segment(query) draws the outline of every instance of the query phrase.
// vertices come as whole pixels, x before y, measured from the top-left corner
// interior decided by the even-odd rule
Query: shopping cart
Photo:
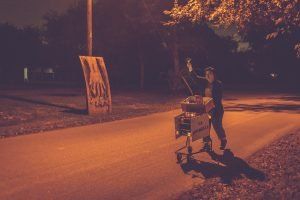
[[[176,139],[182,137],[186,137],[185,146],[177,150],[175,153],[176,154],[178,163],[182,162],[184,155],[186,158],[187,162],[189,162],[192,156],[199,153],[212,151],[212,141],[209,136],[210,136],[210,118],[209,113],[214,107],[213,98],[203,97],[198,95],[194,95],[189,97],[181,102],[182,113],[175,117],[175,135]],[[202,139],[204,143],[204,145],[202,149],[194,153],[192,147],[190,143]],[[188,151],[183,152],[184,148]]]

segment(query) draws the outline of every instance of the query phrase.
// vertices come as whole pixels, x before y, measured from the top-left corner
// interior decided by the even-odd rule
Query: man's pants
[[[213,110],[210,121],[210,128],[211,126],[212,125],[217,135],[220,140],[226,139],[226,136],[225,131],[223,127],[222,120],[223,120],[224,110],[222,109],[215,109],[217,110]],[[208,137],[204,138],[204,142],[207,142],[211,140],[209,135]]]

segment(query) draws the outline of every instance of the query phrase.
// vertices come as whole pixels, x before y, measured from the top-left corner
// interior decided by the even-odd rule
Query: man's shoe
[[[226,139],[222,139],[221,141],[220,150],[225,150],[225,148],[227,144],[227,140]]]

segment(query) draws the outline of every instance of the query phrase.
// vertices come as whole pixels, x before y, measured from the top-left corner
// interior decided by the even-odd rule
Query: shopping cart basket
[[[176,154],[178,163],[180,163],[185,155],[188,163],[192,155],[203,152],[207,152],[212,151],[212,142],[210,138],[210,119],[209,113],[214,107],[213,99],[206,97],[202,97],[198,95],[194,95],[187,98],[181,102],[182,113],[175,117],[175,135],[176,139],[182,137],[186,137],[185,146],[179,149],[175,152]],[[194,152],[190,143],[202,139],[203,139],[204,143],[204,147],[200,151]],[[186,149],[187,153],[183,152],[184,149]]]

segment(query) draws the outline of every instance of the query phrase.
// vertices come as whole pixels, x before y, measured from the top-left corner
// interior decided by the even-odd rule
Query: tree
[[[100,55],[104,57],[110,67],[108,68],[113,85],[118,82],[122,85],[127,84],[135,84],[138,80],[140,83],[140,87],[143,87],[147,78],[151,79],[149,75],[147,77],[143,74],[159,69],[159,65],[153,63],[153,59],[151,57],[152,69],[149,68],[150,64],[150,54],[154,54],[160,52],[161,44],[161,39],[158,32],[163,28],[159,19],[161,17],[167,17],[162,13],[166,8],[170,8],[173,4],[169,3],[169,7],[157,0],[146,0],[142,1],[132,0],[100,0],[95,2],[94,7],[94,55]],[[84,54],[85,44],[85,1],[79,1],[64,13],[59,15],[55,13],[48,14],[45,18],[45,37],[47,41],[49,49],[51,49],[54,61],[61,67],[72,67],[76,66],[76,57],[80,54]],[[139,73],[141,78],[139,79]]]
[[[266,39],[272,39],[277,37],[280,35],[289,34],[300,29],[300,6],[299,0],[220,0],[188,0],[182,1],[178,0],[174,0],[174,4],[173,9],[164,12],[172,18],[167,25],[172,25],[188,21],[193,23],[206,22],[218,27],[222,26],[225,27],[233,26],[237,27],[241,34],[246,33],[254,26],[263,28],[267,31]],[[299,38],[294,44],[294,48],[298,57],[300,57],[300,47]]]
[[[162,24],[169,19],[162,11],[172,8],[172,2],[157,0],[97,0],[94,5],[94,29],[93,54],[103,56],[107,64],[111,82],[113,87],[120,87],[130,85],[139,86],[140,88],[167,85],[167,81],[159,78],[159,74],[167,74],[168,70],[177,73],[184,65],[184,61],[187,56],[195,58],[195,63],[200,65],[217,64],[222,61],[225,63],[229,61],[230,56],[233,46],[232,41],[218,37],[205,23],[201,28],[188,24],[183,24],[177,27],[167,27]],[[65,13],[58,15],[54,13],[47,16],[45,26],[45,38],[52,53],[54,61],[63,68],[68,68],[73,71],[76,69],[80,69],[77,57],[80,54],[85,54],[85,29],[86,18],[85,1],[79,1],[79,3],[75,4]],[[173,80],[180,80],[177,75]]]
[[[45,66],[45,62],[43,61],[44,55],[44,46],[42,42],[40,31],[39,29],[32,27],[26,27],[21,29],[11,25],[7,24],[0,24],[0,56],[1,54],[0,66],[1,76],[3,76],[0,81],[10,82],[23,81],[23,67],[31,68]]]
[[[55,67],[58,72],[58,79],[73,81],[79,80],[82,81],[82,71],[78,59],[78,55],[86,55],[86,1],[78,1],[71,6],[65,13],[59,14],[55,12],[50,12],[44,16],[44,21],[43,34],[46,45],[47,46],[48,54],[51,59],[49,59],[49,65]]]

